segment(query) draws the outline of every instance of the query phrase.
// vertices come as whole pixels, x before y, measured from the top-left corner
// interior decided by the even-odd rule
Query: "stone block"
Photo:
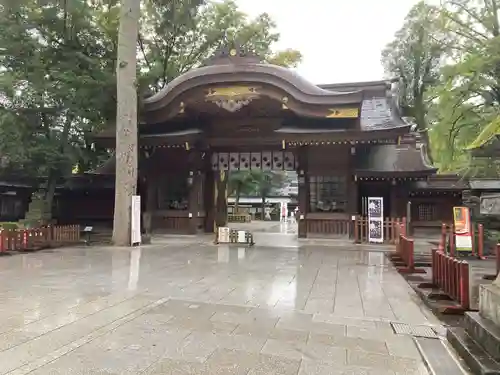
[[[479,307],[480,315],[485,318],[490,320],[496,325],[500,327],[500,287],[494,284],[488,285],[480,285],[479,295]]]
[[[464,325],[467,332],[473,339],[479,343],[482,348],[496,361],[500,361],[500,327],[495,324],[490,320],[482,317],[478,312],[468,312],[465,314]]]

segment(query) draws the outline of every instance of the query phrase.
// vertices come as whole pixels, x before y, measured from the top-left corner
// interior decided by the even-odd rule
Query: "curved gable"
[[[228,52],[223,50],[220,55],[212,59],[204,66],[189,71],[176,78],[158,93],[143,100],[143,111],[148,112],[158,111],[167,107],[191,90],[209,86],[242,84],[271,86],[282,92],[291,99],[305,105],[319,105],[323,106],[336,105],[360,105],[363,97],[363,90],[358,90],[338,92],[324,89],[309,82],[292,70],[282,67],[265,63],[252,56],[247,56],[240,50],[235,49]]]

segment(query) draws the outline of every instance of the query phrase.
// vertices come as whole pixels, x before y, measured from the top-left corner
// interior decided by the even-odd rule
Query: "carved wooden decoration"
[[[328,118],[358,118],[359,116],[359,108],[331,108],[329,109],[330,113],[325,117]]]
[[[282,109],[286,109],[284,110],[288,109],[287,102],[288,104],[288,97],[284,96],[282,99]]]
[[[221,108],[231,112],[236,112],[248,104],[253,100],[259,97],[259,94],[256,87],[246,86],[233,86],[231,87],[218,87],[209,89],[205,99],[208,102],[214,103]]]

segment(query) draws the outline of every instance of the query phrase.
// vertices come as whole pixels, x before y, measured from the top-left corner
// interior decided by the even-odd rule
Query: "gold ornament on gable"
[[[259,97],[259,94],[256,87],[248,86],[232,86],[230,87],[218,87],[209,89],[205,97],[205,101],[214,103],[221,108],[231,112],[235,112],[247,105],[253,100]]]
[[[359,116],[359,108],[331,108],[329,109],[330,113],[326,115],[326,118],[358,118]]]
[[[289,100],[288,97],[284,96],[282,99],[282,109],[288,109],[288,108],[287,104]]]

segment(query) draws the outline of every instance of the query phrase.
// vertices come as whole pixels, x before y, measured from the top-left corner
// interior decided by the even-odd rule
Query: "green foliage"
[[[486,126],[483,129],[476,139],[467,147],[467,150],[471,150],[476,149],[487,144],[493,139],[500,135],[500,116],[498,116]]]
[[[279,35],[275,30],[275,24],[266,13],[262,14],[253,19],[249,19],[247,15],[239,10],[235,1],[231,0],[206,2],[199,0],[185,0],[173,2],[165,0],[150,0],[145,2],[139,42],[139,65],[142,76],[140,80],[141,86],[155,92],[159,91],[175,78],[193,68],[198,67],[214,55],[217,50],[238,43],[241,47],[266,59],[270,62],[284,66],[295,66],[302,58],[300,52],[290,49],[274,52],[271,48],[272,44],[279,40]]]
[[[228,179],[228,193],[238,198],[242,195],[265,197],[269,196],[277,189],[281,188],[286,179],[286,175],[282,172],[274,171],[249,170],[247,171],[238,171],[230,172]]]
[[[498,167],[489,160],[482,160],[470,157],[469,149],[488,141],[491,132],[498,120],[500,101],[500,41],[498,37],[500,30],[498,23],[500,1],[496,0],[489,2],[455,0],[444,2],[441,12],[445,30],[450,36],[453,48],[450,56],[451,62],[442,68],[441,82],[438,88],[439,100],[436,112],[436,133],[444,135],[448,142],[443,142],[438,150],[445,162],[447,170],[460,172],[473,177],[498,177]]]
[[[439,79],[441,64],[447,48],[446,36],[439,27],[439,9],[422,1],[412,8],[406,18],[403,27],[396,33],[394,41],[387,45],[382,54],[382,60],[386,73],[400,79],[399,102],[409,116],[413,117],[418,131],[422,134],[425,141],[432,148],[428,139],[429,121],[427,113],[433,99],[428,93],[429,89],[436,85]]]
[[[401,80],[400,98],[399,99],[401,106],[411,108],[413,114],[417,121],[417,125],[422,131],[426,130],[426,123],[421,121],[425,120],[425,113],[426,107],[421,108],[418,106],[427,105],[424,97],[427,90],[439,80],[439,71],[446,46],[442,33],[438,26],[439,10],[435,7],[428,5],[422,1],[417,4],[411,9],[406,18],[403,27],[396,33],[394,41],[388,44],[382,53],[382,60],[386,73]]]
[[[6,230],[13,230],[18,229],[19,226],[18,223],[14,222],[0,222],[0,228]]]
[[[0,8],[0,64],[3,68],[0,74],[0,92],[2,92],[0,133],[7,136],[0,141],[0,151],[6,161],[4,166],[10,169],[22,169],[24,174],[37,175],[62,175],[70,172],[73,165],[78,162],[82,152],[90,142],[88,136],[95,128],[95,124],[103,123],[105,114],[113,104],[112,96],[114,81],[113,51],[109,51],[105,41],[109,39],[104,30],[98,27],[95,14],[100,7],[90,5],[86,0],[74,0],[65,2],[61,10],[61,1],[46,1],[42,8],[36,0],[23,0]],[[16,148],[22,152],[13,153]]]
[[[255,190],[257,182],[254,175],[251,171],[230,171],[228,179],[228,191],[229,195],[234,195],[238,198],[241,194],[245,195],[251,194]]]
[[[431,7],[423,3],[417,4],[408,15],[405,25],[383,54],[383,60],[387,71],[401,77],[403,84],[401,103],[412,108],[417,125],[420,130],[427,128],[434,161],[440,172],[456,172],[470,176],[498,176],[498,166],[491,159],[481,160],[470,156],[469,150],[488,142],[497,131],[500,105],[500,36],[499,17],[500,1],[460,0],[446,0],[438,7]]]
[[[92,135],[113,123],[116,117],[116,64],[119,0],[45,0],[42,7],[38,0],[20,0],[1,3],[0,9],[0,144],[0,167],[5,172],[26,174],[31,176],[66,175],[76,168],[81,173],[92,169],[108,156],[106,151],[93,146]],[[176,77],[190,69],[199,66],[219,48],[229,43],[239,42],[248,50],[260,54],[276,64],[294,66],[301,58],[299,51],[289,50],[273,52],[270,46],[280,38],[273,22],[266,13],[250,20],[232,0],[208,2],[201,0],[143,0],[141,26],[138,46],[139,92],[157,91]]]

